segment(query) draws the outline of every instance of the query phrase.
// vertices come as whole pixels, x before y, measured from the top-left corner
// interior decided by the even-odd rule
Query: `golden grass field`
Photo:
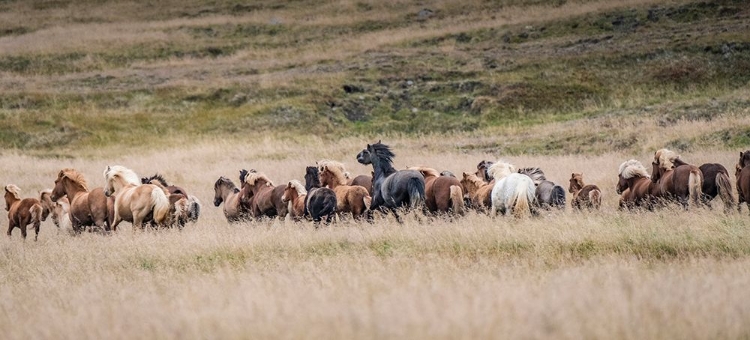
[[[750,339],[750,214],[702,208],[686,211],[673,207],[651,212],[619,212],[614,188],[620,163],[635,157],[649,169],[654,151],[669,146],[691,163],[721,162],[733,175],[739,152],[750,148],[750,7],[743,0],[468,0],[410,1],[332,0],[176,1],[0,0],[0,184],[17,184],[26,198],[52,186],[59,170],[71,167],[83,172],[91,187],[104,186],[103,171],[107,165],[123,165],[144,176],[160,173],[202,201],[201,219],[181,230],[134,231],[126,221],[111,235],[88,233],[76,236],[44,221],[38,240],[0,237],[0,339],[370,339],[541,338],[564,339]],[[377,216],[374,224],[343,221],[316,230],[311,222],[271,221],[230,224],[213,204],[213,184],[221,175],[237,180],[240,169],[257,169],[278,184],[303,177],[305,167],[321,159],[341,160],[352,174],[369,174],[371,169],[355,162],[357,152],[379,139],[393,148],[396,168],[421,165],[455,173],[474,172],[478,161],[504,159],[519,167],[540,166],[549,179],[566,187],[573,171],[603,190],[603,208],[597,212],[554,211],[524,220],[473,213],[452,220],[411,214],[399,225],[392,216]],[[3,216],[0,231],[9,225]]]
[[[633,157],[647,164],[652,154],[627,155],[612,153],[595,156],[517,156],[505,158],[519,166],[542,166],[550,179],[565,185],[572,171],[583,171],[588,182],[599,184],[605,195],[600,213],[553,212],[526,221],[471,213],[454,221],[408,217],[402,226],[391,217],[377,219],[374,225],[343,222],[316,230],[311,223],[270,221],[228,225],[219,208],[213,207],[213,183],[221,174],[235,179],[240,168],[253,168],[266,173],[277,183],[301,178],[305,167],[324,157],[343,161],[354,174],[370,172],[353,158],[368,141],[356,137],[333,144],[308,137],[296,141],[248,140],[216,141],[122,155],[107,150],[72,160],[28,157],[10,152],[0,156],[0,173],[5,182],[15,182],[28,195],[52,186],[56,173],[65,166],[80,169],[92,185],[103,184],[102,171],[107,164],[123,164],[144,175],[158,171],[199,197],[203,204],[201,219],[182,230],[131,232],[128,222],[114,235],[84,234],[75,238],[45,221],[38,242],[22,242],[17,229],[11,239],[0,239],[0,325],[4,338],[435,338],[740,338],[748,336],[750,265],[750,221],[748,213],[724,215],[720,209],[668,210],[636,213],[617,211],[614,189],[619,163]],[[503,156],[462,151],[451,147],[481,136],[454,136],[394,137],[388,140],[396,153],[396,167],[424,164],[457,172],[472,171],[478,161]],[[682,156],[697,164],[715,160],[729,167],[737,161],[734,150],[706,150]],[[424,145],[446,145],[441,153]]]

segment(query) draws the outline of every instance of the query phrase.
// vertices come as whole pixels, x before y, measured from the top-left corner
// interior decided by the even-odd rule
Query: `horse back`
[[[363,187],[368,191],[369,195],[372,195],[373,180],[372,176],[366,175],[358,175],[353,179],[346,184],[353,186],[358,185]]]

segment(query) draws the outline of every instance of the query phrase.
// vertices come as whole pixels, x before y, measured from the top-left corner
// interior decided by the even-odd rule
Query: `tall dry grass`
[[[38,158],[9,153],[0,156],[0,181],[19,185],[27,196],[51,185],[58,170],[70,166],[84,172],[92,186],[103,183],[101,172],[107,164],[123,164],[144,175],[159,171],[203,200],[203,216],[183,231],[133,232],[126,226],[111,236],[89,234],[73,237],[45,221],[38,242],[22,242],[17,230],[11,239],[0,239],[0,326],[6,339],[49,338],[509,338],[736,338],[749,336],[747,297],[750,229],[747,212],[726,216],[718,209],[679,210],[667,209],[651,213],[618,212],[613,190],[618,163],[631,157],[648,164],[650,152],[633,155],[612,153],[599,156],[525,156],[505,157],[518,166],[542,166],[549,178],[564,185],[572,171],[583,171],[588,182],[599,184],[604,191],[604,208],[598,213],[553,212],[534,219],[518,221],[505,217],[492,218],[476,213],[454,220],[409,217],[401,226],[390,217],[378,219],[373,225],[345,222],[315,230],[311,224],[273,221],[228,225],[218,208],[212,207],[214,181],[222,174],[236,179],[239,168],[253,168],[266,173],[277,183],[302,176],[305,167],[324,157],[343,161],[353,173],[367,173],[370,169],[355,163],[354,156],[369,140],[346,138],[335,144],[310,137],[283,140],[270,138],[251,141],[217,140],[141,152],[116,153],[113,149],[93,151],[83,157],[70,159]],[[387,139],[397,154],[395,166],[422,164],[455,172],[473,171],[478,160],[499,158],[505,155],[464,151],[449,146],[466,142],[471,136],[425,136]],[[737,160],[734,150],[708,150],[682,155],[693,164],[716,160],[728,167]]]

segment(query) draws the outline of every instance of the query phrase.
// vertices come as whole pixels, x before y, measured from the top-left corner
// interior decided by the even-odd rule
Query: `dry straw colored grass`
[[[45,222],[38,242],[20,242],[18,230],[11,239],[0,239],[0,324],[4,338],[355,338],[735,338],[748,336],[748,260],[750,232],[747,213],[726,216],[718,210],[683,211],[671,209],[650,213],[617,212],[614,188],[617,165],[632,156],[647,164],[652,154],[585,156],[520,156],[507,158],[518,166],[541,166],[552,180],[565,184],[572,171],[583,171],[588,182],[600,184],[606,194],[603,212],[583,214],[566,211],[523,221],[472,214],[454,221],[411,217],[401,226],[391,218],[380,219],[373,225],[346,222],[316,230],[311,225],[277,221],[228,225],[218,208],[212,207],[213,183],[221,174],[235,178],[240,168],[255,168],[268,174],[277,183],[302,176],[305,167],[324,157],[343,161],[353,173],[367,173],[369,168],[355,164],[354,157],[367,141],[353,137],[333,144],[302,136],[297,140],[211,141],[154,151],[118,155],[111,150],[100,150],[72,160],[35,158],[14,154],[0,155],[1,181],[20,185],[26,195],[52,185],[55,173],[65,166],[81,169],[93,185],[102,183],[101,172],[107,164],[124,164],[145,175],[158,171],[199,197],[204,205],[201,220],[180,231],[131,233],[127,226],[112,236],[89,234],[73,237]],[[397,154],[396,167],[423,164],[459,172],[473,170],[478,160],[499,158],[504,155],[464,152],[447,146],[441,153],[425,146],[459,144],[471,137],[426,136],[388,139]],[[703,151],[682,155],[689,162],[717,161],[729,167],[736,160],[735,151]]]

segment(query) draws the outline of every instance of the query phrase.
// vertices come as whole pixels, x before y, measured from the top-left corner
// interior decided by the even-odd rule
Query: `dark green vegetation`
[[[101,36],[98,41],[55,48],[29,48],[0,55],[0,139],[0,147],[60,151],[118,144],[135,145],[183,136],[306,133],[335,137],[352,134],[415,133],[447,132],[511,126],[527,133],[555,123],[579,121],[597,130],[517,137],[518,142],[470,147],[516,153],[592,153],[643,148],[636,137],[611,124],[611,120],[631,117],[651,119],[664,129],[683,121],[705,121],[746,113],[750,105],[747,89],[750,77],[750,7],[744,0],[627,2],[615,1],[509,1],[445,2],[425,10],[422,4],[359,1],[349,6],[306,0],[288,2],[258,1],[249,4],[233,1],[163,3],[159,5],[60,1],[0,3],[0,13],[19,13],[17,22],[0,22],[0,38],[27,39],[29,44],[47,45],[46,31],[63,30],[74,36],[90,30]],[[750,126],[738,126],[725,130],[670,140],[668,146],[679,150],[719,146],[735,148],[748,145]],[[59,11],[77,14],[58,16]]]

